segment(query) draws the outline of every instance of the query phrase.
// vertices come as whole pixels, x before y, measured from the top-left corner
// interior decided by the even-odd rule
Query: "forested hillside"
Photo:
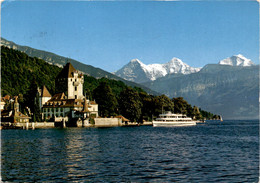
[[[2,96],[8,94],[13,96],[20,94],[26,94],[29,90],[30,84],[35,80],[39,87],[40,86],[45,85],[50,91],[53,95],[55,88],[55,79],[57,75],[61,70],[61,68],[49,64],[42,60],[35,57],[34,58],[30,57],[26,54],[19,51],[2,46],[1,49],[1,75],[2,81],[1,86]]]
[[[121,81],[127,85],[133,87],[140,87],[144,89],[147,92],[154,95],[158,95],[160,94],[156,92],[151,90],[151,89],[139,84],[129,81],[123,79],[113,74],[103,70],[99,68],[93,67],[94,66],[84,64],[76,60],[69,58],[64,57],[53,53],[41,50],[39,50],[26,46],[22,46],[14,43],[3,38],[1,38],[1,45],[5,46],[12,49],[20,51],[27,54],[28,56],[32,57],[36,57],[41,59],[50,64],[56,65],[60,67],[64,66],[67,62],[71,62],[75,69],[76,69],[84,73],[89,76],[91,76],[97,79],[104,77],[105,78]]]

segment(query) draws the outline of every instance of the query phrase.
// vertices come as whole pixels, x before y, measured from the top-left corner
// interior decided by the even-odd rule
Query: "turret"
[[[71,63],[67,63],[57,77],[55,82],[56,88],[56,93],[59,93],[64,92],[68,97],[68,99],[82,99],[84,98],[83,93],[83,89],[84,77],[81,73],[80,75],[77,70],[73,67]]]
[[[19,105],[18,100],[18,96],[15,96],[14,107],[15,114],[16,113],[20,112],[19,111]]]

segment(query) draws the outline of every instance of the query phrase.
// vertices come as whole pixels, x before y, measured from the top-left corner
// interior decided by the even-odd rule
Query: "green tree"
[[[24,98],[25,106],[28,106],[33,114],[33,116],[32,120],[40,121],[41,119],[40,109],[39,102],[38,87],[36,80],[34,79],[30,86],[30,90],[28,92],[25,96]]]
[[[152,101],[153,96],[149,95],[145,92],[140,92],[139,94],[142,104],[142,108],[141,121],[145,120],[150,121],[151,121],[153,110],[153,99]]]
[[[195,119],[198,120],[202,119],[202,116],[200,112],[198,107],[196,106],[193,107],[194,115]]]
[[[201,114],[203,118],[209,119],[213,119],[214,114],[211,113],[203,110],[201,109],[199,109]]]
[[[188,103],[182,98],[184,97],[180,97],[176,98],[173,98],[172,100],[174,103],[174,112],[176,113],[187,114],[187,110],[186,107]]]
[[[85,91],[84,95],[85,95],[87,99],[92,100],[93,100],[92,97],[93,99],[92,94],[92,93],[89,88],[86,88]]]
[[[184,97],[176,97],[178,98],[173,98],[172,100],[174,103],[174,112],[177,113],[185,114],[190,117],[194,117],[194,113],[193,108],[187,101],[182,98]]]
[[[156,117],[157,116],[163,112],[168,111],[172,111],[173,113],[174,108],[174,104],[171,100],[170,98],[165,95],[160,95],[162,96],[157,96],[153,98],[153,106],[154,110],[153,113]]]
[[[121,92],[119,98],[119,109],[121,114],[128,119],[133,122],[140,122],[141,119],[140,119],[142,111],[141,112],[142,106],[141,100],[138,93],[132,89],[133,88],[128,87]]]
[[[41,121],[41,113],[39,101],[39,95],[37,91],[35,92],[37,92],[35,97],[34,100],[34,104],[33,108],[34,114],[36,118],[37,123],[38,122]]]
[[[99,106],[99,115],[103,117],[108,117],[116,115],[117,111],[116,112],[117,108],[118,105],[117,100],[110,87],[107,83],[107,82],[103,81],[105,82],[101,82],[99,85],[93,92],[94,97]]]

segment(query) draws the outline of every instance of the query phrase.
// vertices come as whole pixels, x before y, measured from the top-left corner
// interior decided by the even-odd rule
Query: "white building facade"
[[[53,119],[60,119],[67,120],[80,117],[98,117],[98,104],[94,101],[90,101],[86,99],[83,94],[83,90],[84,78],[83,74],[79,74],[77,70],[73,67],[71,63],[69,63],[64,66],[63,70],[59,73],[55,81],[56,87],[58,93],[51,97],[47,94],[46,90],[48,91],[46,87],[42,89],[42,95],[40,99],[42,107],[43,118],[44,120]],[[48,101],[46,96],[49,96]]]

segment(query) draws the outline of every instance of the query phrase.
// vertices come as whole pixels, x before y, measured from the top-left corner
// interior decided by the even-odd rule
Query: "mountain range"
[[[164,64],[151,64],[147,65],[141,62],[140,60],[136,59],[131,60],[130,62],[114,73],[116,75],[127,80],[132,81],[138,83],[143,83],[151,81],[154,81],[159,78],[164,77],[167,75],[172,74],[181,74],[185,75],[198,72],[203,68],[196,68],[192,67],[185,63],[181,60],[177,58],[172,58],[170,61]],[[235,55],[233,56],[220,61],[219,64],[221,65],[242,66],[251,66],[255,64],[249,59],[240,54],[239,55]]]
[[[180,59],[176,58],[172,58],[170,61],[164,64],[151,64],[147,65],[141,62],[140,60],[136,59],[131,60],[131,61],[122,68],[115,72],[115,76],[116,75],[127,80],[139,83],[145,83],[143,82],[153,81],[161,77],[163,77],[169,74],[178,73],[185,74],[189,74],[197,72],[202,68],[194,68],[181,61]]]
[[[224,119],[259,119],[259,66],[253,66],[247,67],[216,64],[208,64],[202,68],[199,72],[186,75],[180,75],[172,74],[143,84],[151,89],[165,94],[171,97],[177,97],[181,96],[190,103],[212,112],[222,115]]]
[[[181,96],[190,103],[214,113],[221,114],[226,119],[257,119],[259,114],[258,98],[259,86],[259,66],[257,66],[249,59],[240,54],[221,60],[216,64],[208,64],[201,68],[195,68],[191,67],[177,58],[173,58],[170,62],[163,64],[154,64],[146,65],[137,59],[132,60],[122,68],[115,72],[116,75],[128,80],[140,83],[153,90],[167,95],[171,98]]]
[[[126,85],[134,87],[139,87],[143,89],[148,93],[155,95],[156,95],[160,94],[142,85],[126,80],[111,73],[103,70],[99,68],[93,67],[94,66],[84,64],[76,60],[68,58],[49,52],[32,48],[27,46],[22,46],[15,43],[11,41],[9,41],[3,38],[1,38],[1,45],[26,53],[28,56],[32,57],[36,57],[45,60],[47,63],[61,67],[67,63],[68,62],[72,63],[72,64],[75,68],[76,69],[82,72],[87,75],[94,77],[98,79],[104,77],[110,79],[119,80],[125,83]]]

